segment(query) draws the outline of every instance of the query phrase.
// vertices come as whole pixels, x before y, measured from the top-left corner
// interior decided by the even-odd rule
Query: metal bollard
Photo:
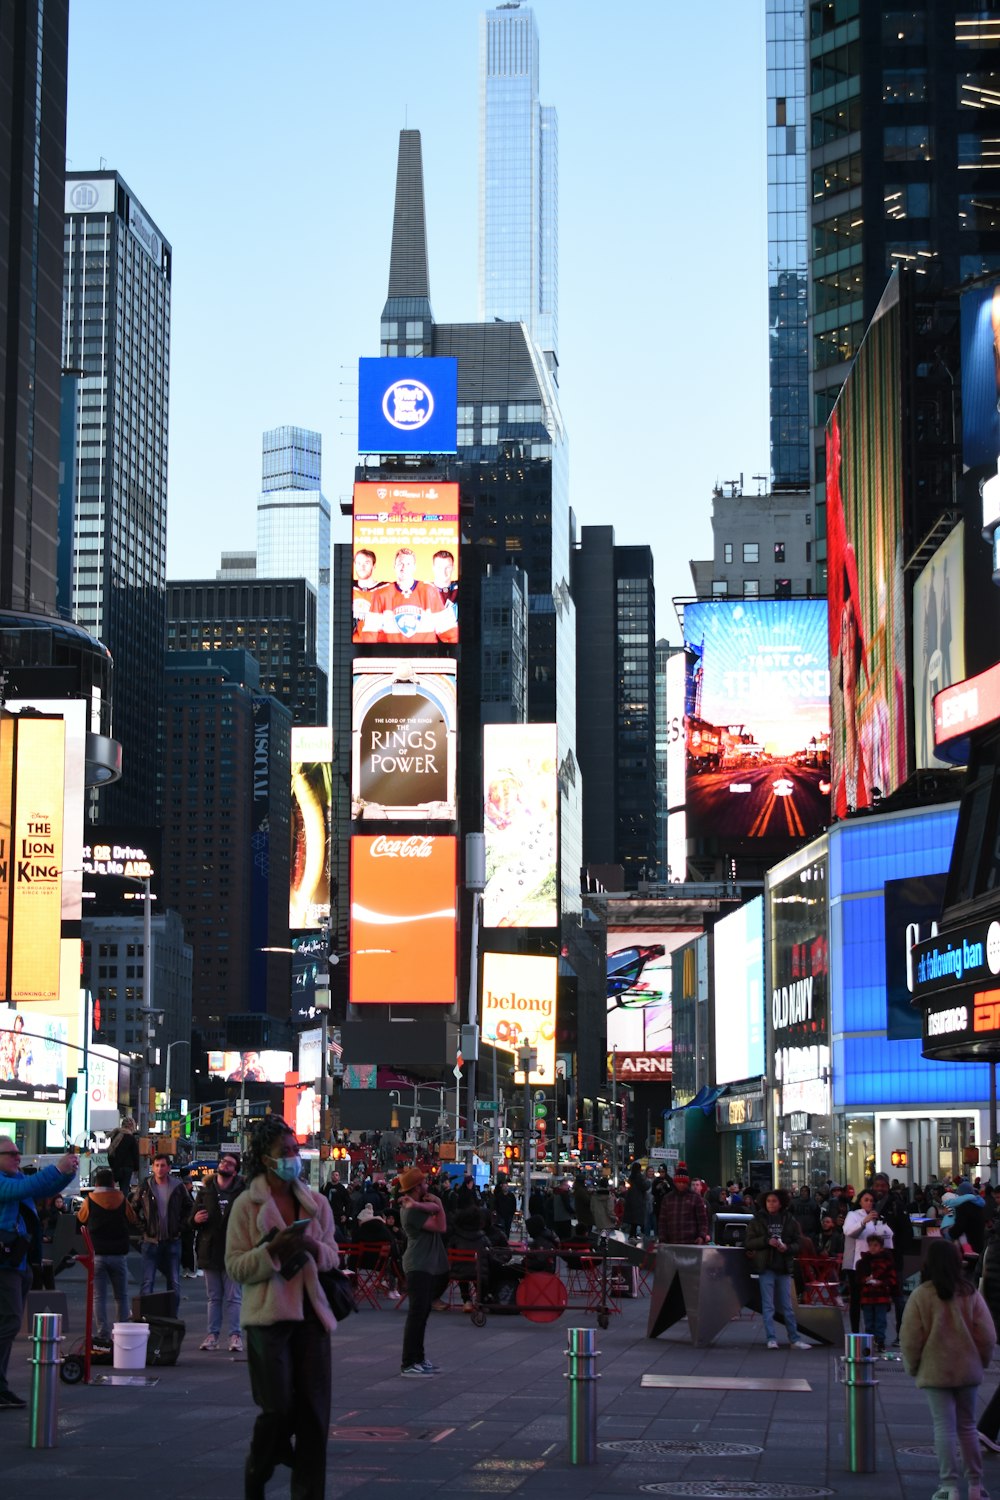
[[[569,1328],[569,1346],[566,1351],[570,1367],[564,1378],[568,1378],[568,1443],[570,1464],[593,1464],[596,1460],[597,1405],[596,1338],[596,1331],[588,1328]]]
[[[873,1336],[868,1334],[848,1334],[845,1338],[845,1353],[841,1361],[842,1377],[846,1395],[846,1406],[848,1465],[851,1473],[871,1473],[876,1471],[875,1390],[878,1383],[874,1374],[876,1362],[872,1352]]]
[[[33,1448],[52,1448],[57,1446],[58,1418],[58,1394],[62,1315],[58,1313],[35,1314],[32,1339],[33,1350],[30,1362],[33,1366],[29,1410],[29,1446]]]

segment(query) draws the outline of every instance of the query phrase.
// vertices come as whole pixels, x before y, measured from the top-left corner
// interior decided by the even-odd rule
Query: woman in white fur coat
[[[337,1267],[339,1259],[330,1204],[302,1180],[298,1143],[287,1123],[271,1115],[255,1129],[243,1167],[248,1189],[236,1200],[229,1217],[225,1255],[227,1275],[243,1287],[241,1320],[246,1343],[253,1398],[259,1408],[245,1469],[245,1500],[264,1500],[266,1483],[279,1462],[292,1467],[291,1500],[323,1500],[331,1397],[331,1333],[337,1323],[321,1288],[318,1273]]]

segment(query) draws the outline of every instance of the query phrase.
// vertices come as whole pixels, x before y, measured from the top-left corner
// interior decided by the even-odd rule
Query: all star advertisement
[[[45,1014],[30,1007],[24,1010],[11,1008],[0,1009],[0,1099],[42,1102],[64,1102],[66,1095],[66,1064],[69,1026],[65,1018]]]
[[[485,927],[555,927],[558,923],[557,862],[558,847],[558,796],[557,727],[553,724],[485,725],[483,747],[484,785],[484,821],[487,881],[484,894],[483,921]]]
[[[557,958],[551,957],[513,955],[486,951],[483,956],[482,1007],[481,1019],[482,1039],[501,1050],[515,1056],[521,1048],[529,1047],[537,1051],[536,1068],[529,1073],[529,1084],[552,1084],[556,1076]],[[516,1071],[515,1082],[524,1083],[524,1072]]]
[[[455,482],[356,482],[353,497],[353,528],[352,641],[363,644],[387,643],[400,646],[456,643],[459,639],[460,586],[459,581],[459,486]]]
[[[827,607],[823,599],[775,599],[771,600],[717,600],[690,604],[684,608],[684,636],[689,652],[690,685],[686,726],[688,836],[745,840],[800,841],[819,832],[829,819],[829,672],[827,652]]]
[[[364,658],[353,661],[352,817],[356,820],[392,820],[453,821],[456,816],[456,663],[448,659],[391,660]]]
[[[289,929],[317,929],[328,923],[330,912],[329,838],[332,779],[332,730],[328,727],[294,726],[292,730],[291,803],[291,851]]]
[[[360,358],[358,378],[358,452],[366,454],[453,453],[457,452],[457,385],[458,363],[456,358],[407,358]]]

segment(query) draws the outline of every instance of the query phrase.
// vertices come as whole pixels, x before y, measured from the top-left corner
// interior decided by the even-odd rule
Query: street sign
[[[482,1113],[497,1113],[499,1108],[497,1100],[476,1100],[476,1106],[477,1110]]]
[[[169,1110],[161,1110],[157,1112],[156,1117],[160,1122],[168,1122],[180,1120],[181,1114],[179,1109],[171,1109]]]
[[[543,1119],[547,1117],[547,1107],[545,1104],[536,1102],[534,1108],[534,1114],[536,1119]]]
[[[537,1105],[546,1103],[547,1097],[546,1093],[541,1090],[536,1090],[533,1094],[533,1102]]]
[[[459,1059],[452,1071],[456,1080],[461,1080],[462,1074],[461,1055]]]

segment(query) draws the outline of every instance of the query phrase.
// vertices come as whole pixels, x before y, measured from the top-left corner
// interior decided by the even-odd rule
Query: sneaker
[[[448,1311],[448,1303],[441,1300],[437,1300],[432,1303],[432,1309],[439,1312]]]
[[[422,1364],[415,1364],[401,1368],[401,1377],[423,1378],[433,1374],[432,1370],[428,1369]]]
[[[235,1333],[230,1336],[228,1348],[230,1353],[235,1353],[242,1354],[244,1351],[244,1345],[240,1333]]]
[[[430,1361],[425,1359],[424,1361],[420,1362],[420,1366],[425,1374],[432,1374],[441,1373],[442,1367],[435,1365]]]
[[[813,1346],[806,1341],[801,1339],[799,1339],[790,1344],[790,1347],[801,1350],[810,1350]]]
[[[202,1342],[199,1347],[201,1351],[213,1351],[218,1349],[219,1345],[219,1341],[217,1335],[209,1334]]]
[[[387,1293],[388,1300],[395,1301],[401,1301],[401,1293],[395,1289],[390,1289]]]
[[[770,1350],[777,1350],[779,1347],[777,1340],[768,1340],[766,1347]]]
[[[11,1390],[7,1389],[0,1392],[0,1410],[6,1409],[10,1410],[26,1408],[27,1402]]]
[[[982,1447],[993,1453],[1000,1453],[1000,1443],[995,1439],[988,1436],[980,1430],[978,1434],[980,1443]]]

